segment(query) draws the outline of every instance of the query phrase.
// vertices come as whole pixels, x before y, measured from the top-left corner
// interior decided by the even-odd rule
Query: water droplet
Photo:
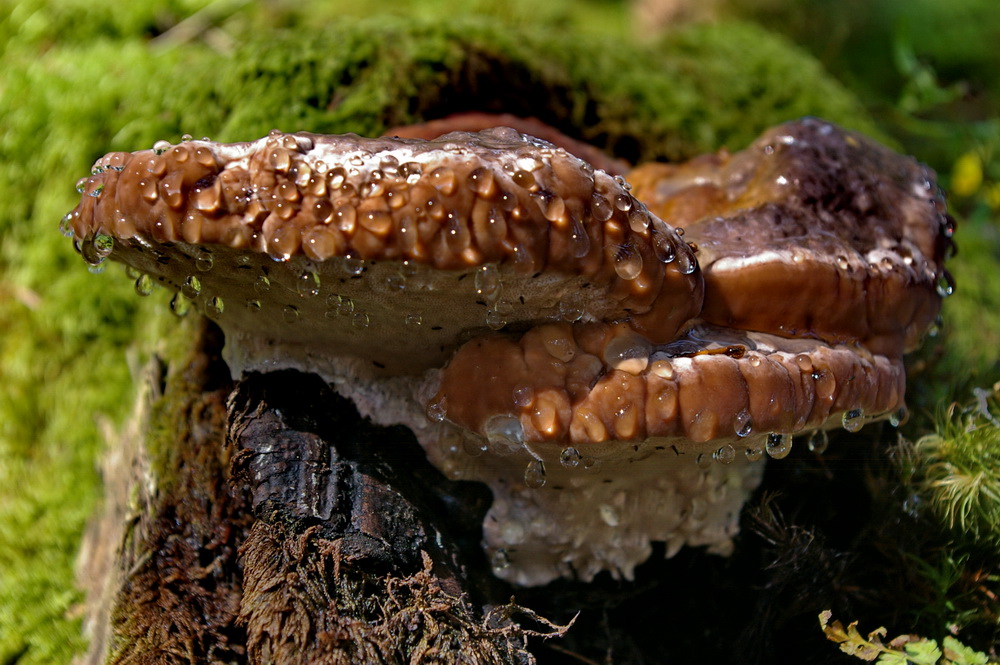
[[[942,270],[937,279],[936,286],[937,293],[942,297],[947,297],[952,295],[955,290],[955,286],[953,278],[947,270]]]
[[[200,295],[202,287],[200,280],[197,276],[192,275],[188,277],[181,287],[181,291],[183,295],[192,300],[196,298]]]
[[[216,296],[208,300],[205,305],[205,309],[206,315],[213,319],[221,316],[224,311],[224,300],[220,297]]]
[[[453,193],[457,184],[457,179],[453,170],[446,166],[440,166],[431,171],[428,177],[431,183],[438,191],[447,196]]]
[[[318,273],[313,270],[306,270],[301,273],[296,280],[296,290],[301,297],[314,297],[320,293],[320,279]]]
[[[496,264],[486,264],[475,272],[474,283],[477,294],[483,297],[489,302],[494,301],[499,294],[501,284],[500,273]]]
[[[182,293],[178,292],[173,297],[170,302],[170,309],[173,314],[179,317],[185,316],[191,310],[191,301],[185,297]]]
[[[546,479],[544,464],[541,460],[533,459],[528,464],[525,469],[524,476],[524,482],[527,487],[534,489],[539,489],[545,485]]]
[[[594,193],[592,198],[591,207],[591,216],[597,221],[606,221],[611,218],[614,212],[614,209],[609,200],[599,194]]]
[[[535,178],[530,172],[523,170],[518,170],[512,175],[512,179],[515,184],[530,191],[533,191],[538,188]]]
[[[515,386],[512,397],[514,404],[523,408],[530,406],[534,400],[534,390],[529,386],[525,385]]]
[[[348,316],[354,313],[355,306],[353,300],[347,297],[342,297],[336,307],[337,314],[341,316]]]
[[[247,309],[252,313],[256,313],[260,311],[262,307],[261,301],[256,299],[246,299],[246,305]]]
[[[713,462],[713,455],[706,453],[701,453],[697,455],[695,461],[697,466],[701,469],[706,469],[710,468]]]
[[[669,230],[661,229],[659,225],[654,224],[653,229],[653,240],[654,250],[658,259],[665,264],[669,264],[675,260],[677,253],[672,233]]]
[[[136,280],[134,285],[135,291],[139,296],[147,296],[152,293],[154,282],[152,278],[149,274],[141,274]]]
[[[812,453],[821,454],[825,452],[829,444],[829,440],[827,432],[824,430],[820,429],[812,432],[807,439],[807,447]]]
[[[842,255],[838,255],[835,260],[838,267],[842,270],[847,270],[849,266],[849,262],[847,258]]]
[[[84,240],[81,246],[81,254],[88,265],[95,267],[101,265],[112,252],[114,245],[114,240],[110,235],[99,233],[91,238]]]
[[[643,266],[642,256],[630,242],[615,247],[614,258],[614,268],[618,276],[624,280],[632,280],[636,278],[641,274]]]
[[[74,213],[70,212],[62,217],[59,224],[59,231],[64,237],[71,238],[74,236],[74,232],[72,224],[74,220]]]
[[[447,411],[447,399],[444,395],[440,395],[428,403],[426,407],[426,414],[429,420],[433,422],[440,422],[445,419]]]
[[[692,251],[680,251],[677,255],[677,266],[680,273],[687,275],[694,273],[697,268],[697,260]]]
[[[562,298],[558,304],[558,310],[561,319],[568,322],[574,322],[579,320],[583,317],[584,311],[581,304],[573,298]]]
[[[495,192],[494,185],[494,177],[492,171],[484,167],[479,167],[471,172],[467,179],[467,184],[470,189],[478,195],[482,197],[490,197]]]
[[[747,436],[752,432],[753,424],[751,414],[745,409],[736,414],[734,421],[734,430],[738,437],[743,438]]]
[[[498,455],[510,454],[519,449],[523,443],[523,429],[519,419],[512,415],[505,414],[491,416],[484,425],[484,432],[491,447]]]
[[[633,200],[631,196],[627,194],[617,194],[614,198],[614,207],[621,211],[626,212],[632,208],[633,204]]]
[[[735,449],[732,445],[726,444],[716,450],[713,454],[715,460],[722,464],[731,464],[735,459],[736,453]]]
[[[579,451],[574,447],[567,447],[561,450],[559,459],[561,466],[568,468],[575,468],[580,464],[582,457]]]
[[[746,448],[744,452],[745,456],[749,462],[754,462],[760,460],[763,456],[764,452],[762,448]]]
[[[365,268],[363,259],[348,256],[343,259],[342,264],[345,272],[351,276],[357,276],[362,274]]]
[[[423,321],[421,315],[417,313],[408,313],[405,318],[405,325],[416,328],[422,325]]]
[[[898,427],[905,424],[909,418],[909,411],[906,405],[902,405],[890,415],[889,420],[890,424],[894,427]]]
[[[214,259],[211,253],[203,251],[196,256],[195,263],[196,268],[200,271],[205,272],[209,271],[213,267]]]
[[[498,331],[504,328],[508,322],[507,314],[506,313],[495,308],[492,308],[487,311],[485,322],[490,329]]]
[[[765,443],[765,448],[768,455],[774,459],[782,459],[788,456],[791,450],[792,444],[792,438],[790,434],[776,433],[769,433]]]
[[[283,320],[287,323],[295,323],[299,318],[299,312],[297,308],[290,305],[288,305],[283,308],[282,312],[282,316]]]
[[[261,274],[256,278],[254,285],[254,289],[258,294],[262,294],[266,293],[270,290],[271,286],[269,278],[265,275]]]
[[[356,312],[352,319],[352,326],[357,329],[367,329],[370,324],[370,319],[368,314],[364,312]]]
[[[643,206],[637,206],[629,211],[628,216],[629,225],[632,230],[637,233],[641,233],[650,227],[650,218],[648,213]]]
[[[864,424],[864,414],[862,409],[858,408],[847,411],[842,415],[842,425],[844,429],[850,432],[856,432],[860,430]]]
[[[155,142],[152,149],[155,155],[162,155],[172,147],[174,146],[168,141],[164,140],[160,140]]]

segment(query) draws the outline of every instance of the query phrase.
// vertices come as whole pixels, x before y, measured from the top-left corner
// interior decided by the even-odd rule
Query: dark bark
[[[526,633],[501,612],[483,613],[470,591],[490,589],[469,571],[485,566],[465,563],[467,551],[481,558],[478,547],[471,548],[466,535],[478,533],[486,503],[482,488],[447,482],[429,466],[410,434],[403,428],[385,430],[360,419],[350,403],[334,394],[319,377],[288,371],[250,377],[240,382],[229,400],[229,437],[234,446],[233,479],[245,484],[256,520],[240,553],[246,576],[239,622],[246,627],[249,660],[279,663],[405,663],[409,662],[506,663],[531,659],[524,649]]]
[[[222,336],[214,326],[197,323],[191,351],[168,365],[153,361],[135,417],[113,443],[106,470],[106,510],[87,535],[80,575],[89,592],[89,630],[93,638],[87,664],[204,663],[531,663],[526,638],[542,633],[521,627],[515,618],[553,635],[562,631],[525,609],[506,603],[510,590],[491,577],[478,541],[490,494],[482,485],[449,482],[430,465],[408,429],[374,427],[316,376],[289,371],[251,377],[235,384],[220,356]]]

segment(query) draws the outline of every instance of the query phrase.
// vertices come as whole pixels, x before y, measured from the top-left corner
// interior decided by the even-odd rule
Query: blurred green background
[[[408,54],[413,67],[444,72],[455,53],[437,45],[479,39],[538,77],[599,98],[600,138],[634,156],[677,159],[720,147],[740,148],[766,126],[803,113],[817,113],[877,136],[936,168],[958,221],[959,255],[950,263],[959,291],[945,303],[943,327],[914,362],[910,392],[914,440],[938,427],[949,441],[960,435],[970,419],[982,426],[957,463],[936,443],[900,476],[922,494],[952,550],[946,561],[983,561],[982,548],[996,547],[998,499],[976,493],[967,519],[980,521],[975,531],[949,517],[947,499],[935,498],[931,469],[949,465],[946,478],[974,467],[987,490],[1000,488],[997,429],[991,425],[1000,341],[1000,15],[995,0],[713,0],[559,1],[440,0],[382,3],[380,19],[366,18],[368,2],[185,0],[101,4],[81,0],[0,2],[0,491],[0,665],[67,662],[86,645],[80,629],[82,595],[74,583],[73,564],[82,532],[100,497],[98,462],[107,436],[131,409],[132,377],[157,333],[170,328],[164,291],[139,300],[115,266],[92,276],[58,229],[60,219],[75,203],[74,183],[98,156],[112,149],[137,150],[188,132],[221,140],[253,140],[269,129],[378,132],[388,123],[418,120],[421,114],[393,108],[395,99],[419,97],[417,83],[395,80],[388,69],[351,89],[353,103],[335,109],[310,99],[303,89],[327,90],[334,75],[353,82],[385,44],[364,35],[395,36],[393,25],[458,22],[465,37],[434,40]],[[971,608],[947,596],[952,586],[944,581],[938,628],[964,621],[996,621],[997,604]],[[972,536],[947,535],[956,523]],[[629,149],[636,136],[656,138]]]

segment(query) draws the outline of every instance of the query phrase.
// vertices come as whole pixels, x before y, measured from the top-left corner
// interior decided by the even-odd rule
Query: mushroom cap
[[[108,254],[195,298],[210,314],[226,308],[219,320],[227,332],[229,359],[235,370],[277,366],[283,357],[296,358],[291,366],[311,366],[332,354],[360,360],[372,373],[409,374],[440,366],[462,340],[502,326],[526,328],[538,321],[578,317],[599,320],[629,317],[652,338],[667,340],[700,309],[702,285],[692,249],[629,194],[627,185],[556,147],[505,127],[474,133],[453,133],[433,141],[277,133],[251,143],[223,144],[193,140],[132,153],[110,153],[96,162],[93,174],[77,185],[84,195],[68,219],[86,259],[99,262]]]
[[[905,375],[901,357],[927,330],[951,284],[941,264],[951,245],[951,226],[929,170],[868,140],[809,118],[771,130],[743,153],[707,155],[683,165],[639,167],[633,174],[635,188],[547,143],[506,128],[450,134],[431,141],[274,133],[253,143],[184,142],[135,153],[109,153],[80,184],[82,202],[67,218],[85,260],[120,259],[195,300],[226,331],[226,359],[234,372],[292,367],[320,373],[376,422],[409,424],[434,463],[451,477],[484,481],[495,499],[484,524],[484,543],[498,575],[518,584],[543,584],[561,575],[589,579],[602,570],[626,577],[650,554],[650,540],[664,540],[670,554],[686,543],[725,553],[731,550],[741,504],[760,481],[764,456],[784,457],[794,435],[842,425],[851,430],[904,408]],[[685,233],[650,212],[641,199]]]
[[[657,215],[685,231],[685,239],[697,245],[707,293],[701,319],[718,325],[798,337],[807,335],[833,343],[858,342],[873,352],[895,356],[915,348],[939,312],[941,299],[936,293],[952,289],[943,262],[952,247],[952,225],[931,169],[870,139],[811,117],[769,129],[746,150],[732,155],[725,151],[678,165],[651,164],[637,168],[629,177],[634,193]]]

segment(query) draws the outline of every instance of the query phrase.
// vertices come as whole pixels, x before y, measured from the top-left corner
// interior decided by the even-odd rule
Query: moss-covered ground
[[[999,378],[1000,308],[1000,233],[997,226],[1000,120],[979,114],[964,132],[917,107],[877,100],[875,122],[862,103],[803,50],[753,24],[719,22],[678,27],[661,38],[634,39],[626,6],[620,2],[451,2],[444,0],[396,3],[385,17],[365,18],[352,2],[252,3],[240,0],[95,3],[78,0],[2,1],[0,11],[0,664],[66,663],[85,646],[79,622],[81,596],[73,582],[74,555],[86,521],[97,507],[102,428],[117,426],[131,407],[133,369],[172,325],[163,291],[141,300],[117,266],[93,276],[58,231],[60,217],[75,204],[73,184],[105,151],[143,149],[159,139],[177,140],[184,132],[226,141],[257,138],[271,129],[366,133],[459,110],[497,106],[538,117],[631,159],[678,159],[725,145],[738,149],[768,125],[812,113],[907,146],[934,144],[932,164],[959,188],[959,254],[951,266],[960,288],[945,305],[943,330],[922,357],[912,400],[927,413],[952,400],[972,400],[972,387],[988,387]],[[918,58],[907,80],[918,102],[949,91],[950,81],[919,79],[929,65]],[[945,132],[936,144],[920,130]],[[959,81],[961,68],[947,74]]]

